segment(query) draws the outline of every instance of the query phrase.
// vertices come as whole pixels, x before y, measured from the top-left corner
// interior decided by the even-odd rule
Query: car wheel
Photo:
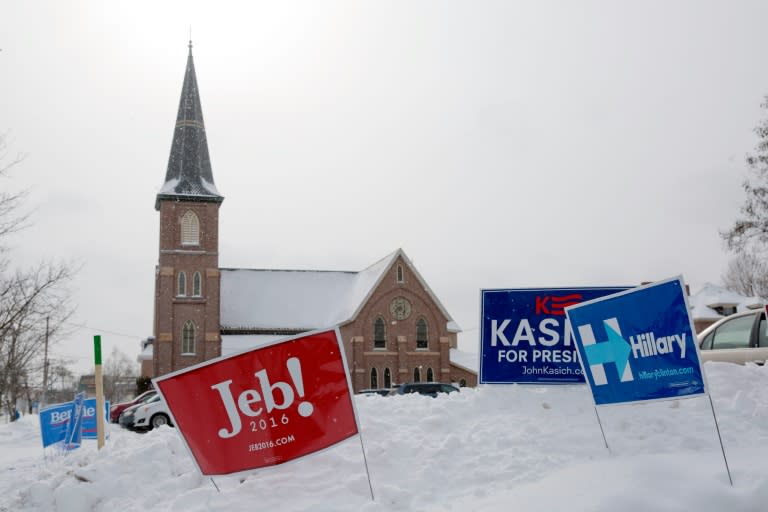
[[[160,413],[152,417],[150,423],[153,428],[157,428],[164,425],[171,425],[170,421],[167,415]]]

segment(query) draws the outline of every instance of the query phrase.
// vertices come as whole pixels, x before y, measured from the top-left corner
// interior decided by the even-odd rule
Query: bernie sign
[[[80,439],[96,439],[96,398],[83,399],[79,409],[81,416],[78,432],[75,428],[75,422],[71,421],[76,415],[78,398],[74,401],[53,405],[41,410],[39,414],[42,442],[44,448],[57,443],[62,443],[66,449],[78,448]],[[105,425],[108,421],[109,401],[105,401]],[[78,439],[77,443],[69,442],[74,439]],[[70,441],[63,443],[66,439]]]

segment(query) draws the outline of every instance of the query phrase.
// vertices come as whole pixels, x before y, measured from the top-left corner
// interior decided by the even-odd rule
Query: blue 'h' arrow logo
[[[603,364],[614,363],[619,373],[621,382],[625,382],[634,380],[629,363],[630,345],[621,335],[621,331],[616,318],[603,320],[604,326],[608,337],[607,341],[598,343],[594,335],[591,325],[587,324],[579,326],[578,330],[581,336],[585,354],[595,385],[604,385],[608,383]]]

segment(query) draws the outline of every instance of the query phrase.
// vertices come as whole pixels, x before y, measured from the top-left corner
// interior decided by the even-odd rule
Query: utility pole
[[[43,387],[42,394],[39,406],[38,411],[42,409],[46,404],[47,397],[46,396],[47,392],[48,376],[48,365],[49,365],[47,356],[48,352],[49,332],[49,317],[46,317],[45,344],[44,342],[44,357],[43,380]]]

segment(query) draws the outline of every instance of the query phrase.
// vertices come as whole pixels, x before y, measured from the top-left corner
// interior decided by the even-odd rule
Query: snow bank
[[[327,452],[245,477],[216,478],[216,485],[198,474],[176,430],[165,427],[141,436],[110,425],[111,439],[100,453],[92,442],[66,457],[44,459],[36,416],[27,416],[17,423],[0,425],[0,510],[59,511],[220,511],[271,510],[290,511],[510,511],[668,511],[762,511],[768,501],[768,393],[768,368],[707,363],[706,370],[734,482],[730,487],[707,398],[599,409],[610,451],[605,446],[587,387],[486,386],[432,399],[415,395],[383,397],[377,395],[356,397],[375,499],[372,503],[359,439],[350,440]]]

